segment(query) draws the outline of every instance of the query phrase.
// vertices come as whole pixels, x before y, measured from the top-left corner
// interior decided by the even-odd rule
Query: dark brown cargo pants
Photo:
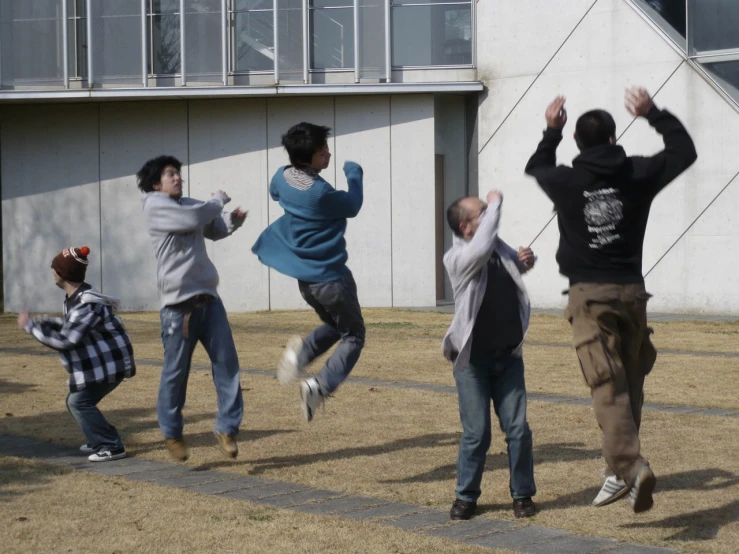
[[[584,378],[590,388],[596,419],[603,433],[602,453],[611,473],[631,485],[638,472],[647,462],[640,454],[639,431],[643,401],[643,388],[645,377],[651,370],[656,359],[656,352],[650,340],[651,329],[647,325],[646,309],[649,296],[642,284],[615,284],[579,283],[571,287],[566,315],[572,326],[573,340]]]

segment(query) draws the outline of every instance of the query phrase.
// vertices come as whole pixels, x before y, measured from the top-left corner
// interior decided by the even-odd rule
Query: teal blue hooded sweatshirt
[[[265,229],[251,249],[262,263],[286,275],[302,281],[317,283],[341,279],[347,272],[346,262],[348,257],[344,235],[348,218],[356,217],[363,203],[363,169],[355,162],[346,162],[343,169],[348,183],[348,191],[339,191],[319,176],[312,186],[304,190],[289,186],[282,173],[290,166],[280,167],[270,182],[270,194],[273,200],[278,201],[285,213]]]

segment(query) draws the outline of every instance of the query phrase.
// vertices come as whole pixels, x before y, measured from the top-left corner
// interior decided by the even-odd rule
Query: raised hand
[[[498,190],[497,189],[493,189],[487,193],[486,200],[488,204],[492,204],[496,201],[502,202],[503,198],[503,197],[502,193]]]
[[[567,121],[567,113],[564,107],[566,99],[563,95],[558,96],[550,103],[545,112],[545,119],[549,128],[560,130],[563,129]]]
[[[625,107],[630,114],[635,117],[646,117],[649,111],[654,107],[654,103],[646,89],[642,87],[632,87],[627,89],[625,95]]]
[[[244,222],[248,215],[248,211],[242,210],[239,206],[231,212],[231,217],[232,223],[236,226],[241,226]]]

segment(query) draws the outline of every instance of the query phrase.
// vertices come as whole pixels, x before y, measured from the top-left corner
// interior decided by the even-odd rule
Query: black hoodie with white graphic
[[[649,157],[628,157],[620,145],[601,145],[587,149],[574,159],[571,167],[556,164],[556,149],[562,138],[562,131],[548,128],[525,169],[526,173],[536,178],[541,187],[555,205],[560,233],[560,242],[556,258],[561,272],[572,284],[583,282],[627,284],[643,282],[642,267],[643,242],[651,203],[658,193],[691,165],[697,157],[693,141],[680,121],[670,113],[653,107],[647,115],[647,120],[663,137],[665,148],[656,155]]]

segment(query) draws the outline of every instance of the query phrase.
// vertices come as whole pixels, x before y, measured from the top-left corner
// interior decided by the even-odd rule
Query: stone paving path
[[[261,505],[315,515],[328,515],[378,524],[467,544],[490,548],[514,549],[527,554],[662,554],[675,553],[672,549],[642,546],[620,542],[612,539],[581,536],[564,530],[552,529],[524,522],[478,517],[468,521],[451,522],[447,510],[437,509],[313,488],[297,484],[210,470],[197,470],[183,465],[145,460],[132,457],[113,462],[91,463],[76,449],[9,435],[0,435],[0,455],[30,458],[56,466],[175,488],[194,493],[255,503]]]
[[[427,391],[456,394],[456,388],[451,385],[447,385],[419,382],[399,381],[354,377],[350,375],[348,382],[367,386],[384,387],[399,389]],[[645,411],[699,415],[718,417],[726,417],[739,419],[739,410],[734,410],[719,408],[710,408],[687,405],[672,405],[653,403],[645,403],[643,407]],[[591,406],[591,400],[587,398],[532,392],[528,392],[527,395],[529,400],[553,403],[559,403],[583,406]],[[0,349],[0,353],[4,353],[45,356],[57,356],[57,352],[19,348],[5,347]],[[273,370],[241,368],[243,374],[274,377],[277,373]],[[143,359],[137,359],[136,364],[161,367],[163,360]],[[197,370],[211,370],[211,365],[192,363],[191,368]]]

